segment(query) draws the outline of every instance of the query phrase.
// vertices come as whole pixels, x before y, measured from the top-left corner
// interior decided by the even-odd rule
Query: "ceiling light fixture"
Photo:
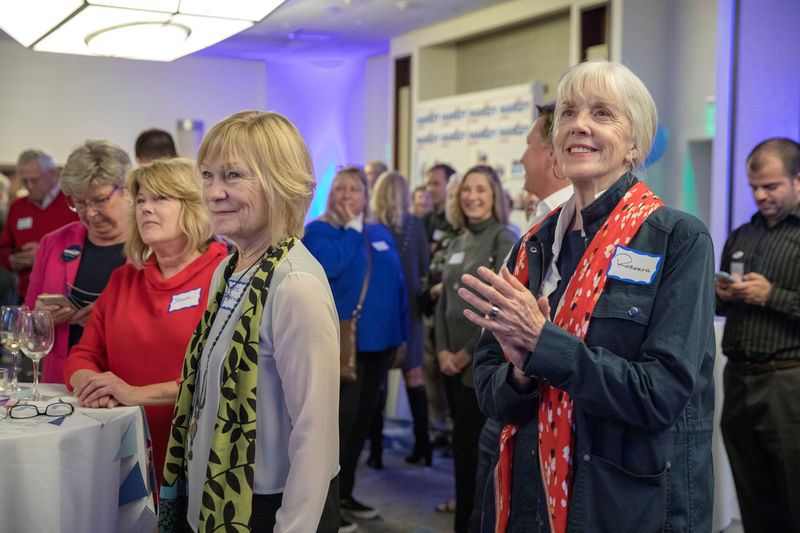
[[[38,51],[86,55],[95,55],[157,61],[170,61],[210,46],[248,28],[265,17],[286,0],[253,1],[246,0],[129,0],[6,0],[0,3],[0,28],[24,46]]]

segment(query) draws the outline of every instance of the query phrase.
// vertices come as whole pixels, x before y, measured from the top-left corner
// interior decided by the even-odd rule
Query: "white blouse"
[[[323,269],[299,240],[276,268],[271,283],[260,327],[256,422],[256,449],[254,494],[283,493],[282,504],[277,514],[275,532],[314,531],[318,525],[331,480],[338,472],[339,332],[335,304]],[[206,390],[207,398],[198,420],[198,428],[193,445],[193,460],[188,461],[188,520],[193,529],[197,529],[208,455],[219,405],[222,369],[230,341],[247,297],[246,293],[233,310],[220,309],[211,328],[199,365],[195,394],[200,391],[206,365],[211,379]],[[222,302],[233,305],[238,295],[233,288],[237,283],[246,284],[252,276],[252,270],[233,273],[226,290],[229,297]],[[212,280],[211,289],[218,287],[228,260],[219,265]],[[209,351],[229,313],[230,318],[208,361]]]

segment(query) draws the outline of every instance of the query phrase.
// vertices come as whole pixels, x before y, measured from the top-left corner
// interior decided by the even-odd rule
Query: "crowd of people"
[[[60,172],[46,153],[28,149],[18,158],[17,177],[27,192],[7,207],[0,242],[5,301],[51,312],[56,328],[55,347],[45,360],[42,381],[66,384],[84,408],[144,405],[152,438],[160,531],[231,529],[243,524],[251,531],[348,532],[380,514],[368,496],[356,496],[356,475],[365,445],[370,441],[369,467],[382,468],[382,432],[389,369],[400,367],[411,412],[414,442],[405,462],[430,467],[435,446],[453,457],[455,490],[436,510],[452,514],[454,532],[710,531],[714,496],[711,445],[714,398],[714,311],[729,318],[722,347],[729,356],[723,426],[747,531],[796,530],[797,409],[785,407],[772,385],[790,390],[800,371],[797,268],[785,263],[800,256],[800,145],[785,138],[765,141],[748,158],[749,181],[760,212],[726,242],[720,274],[715,280],[712,237],[699,219],[665,205],[639,178],[659,124],[654,102],[641,80],[622,64],[592,60],[572,67],[562,76],[554,105],[541,106],[522,150],[528,223],[521,238],[509,223],[507,194],[495,169],[483,163],[459,173],[444,162],[428,168],[424,185],[412,189],[405,177],[378,161],[337,170],[323,216],[303,225],[316,183],[309,150],[296,126],[276,112],[244,111],[227,117],[206,133],[195,161],[178,157],[167,131],[143,131],[136,143],[136,168],[124,149],[106,140],[88,140],[74,149]],[[345,377],[344,332],[352,329],[355,361]]]

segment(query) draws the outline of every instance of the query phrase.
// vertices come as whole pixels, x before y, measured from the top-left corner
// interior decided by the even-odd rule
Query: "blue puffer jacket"
[[[549,381],[553,386],[567,391],[573,400],[576,435],[567,532],[706,532],[711,530],[713,485],[711,446],[714,399],[713,369],[715,349],[713,325],[714,307],[714,256],[711,237],[702,223],[690,215],[662,206],[645,221],[627,248],[663,258],[650,284],[637,284],[610,278],[595,307],[584,341],[549,322],[545,326],[535,349],[528,357],[523,370],[527,376]],[[505,361],[499,344],[490,332],[484,332],[475,351],[475,383],[480,406],[486,415],[508,424],[519,424],[513,455],[510,532],[549,531],[538,458],[538,397],[535,387],[524,395],[509,386],[510,363]],[[531,241],[516,244],[510,257],[516,258],[519,246],[524,245],[529,268],[529,289],[536,296],[551,260],[557,216],[544,222]],[[582,212],[585,232],[591,239],[629,187],[639,180],[626,174]],[[493,531],[494,512],[491,489],[487,491],[484,503],[484,531]]]
[[[401,345],[408,338],[408,307],[404,277],[401,263],[394,238],[384,226],[379,224],[365,224],[364,229],[370,248],[372,264],[369,282],[357,328],[357,352],[378,351]],[[351,318],[360,296],[366,271],[367,261],[364,235],[352,229],[339,228],[321,220],[315,220],[306,227],[302,242],[323,267],[328,278],[340,320]]]

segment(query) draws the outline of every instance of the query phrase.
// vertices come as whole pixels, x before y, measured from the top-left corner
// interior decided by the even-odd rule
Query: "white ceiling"
[[[256,26],[198,53],[199,55],[282,62],[309,62],[333,66],[348,59],[360,58],[388,51],[389,38],[485,7],[502,3],[509,0],[288,0]],[[10,39],[1,30],[0,37]]]
[[[334,62],[388,51],[390,38],[485,7],[501,3],[509,0],[288,0],[274,12],[252,28],[206,50],[202,54],[286,62],[303,61]]]

